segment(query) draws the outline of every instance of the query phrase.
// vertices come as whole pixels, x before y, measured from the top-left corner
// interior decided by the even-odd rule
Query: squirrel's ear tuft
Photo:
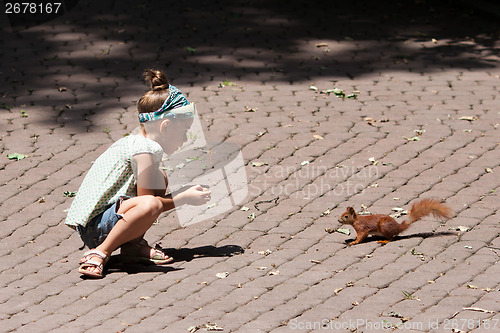
[[[355,214],[355,209],[354,211],[353,207],[348,207],[347,210],[350,214]]]

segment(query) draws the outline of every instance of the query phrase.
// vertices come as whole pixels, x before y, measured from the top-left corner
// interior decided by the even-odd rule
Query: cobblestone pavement
[[[494,332],[500,330],[500,236],[500,174],[499,19],[450,1],[375,1],[368,4],[328,1],[261,1],[222,2],[112,1],[81,1],[64,15],[28,29],[13,32],[4,16],[1,39],[0,182],[0,323],[1,332],[186,332],[218,330],[225,332],[388,332],[395,328],[405,332]],[[113,142],[136,129],[135,101],[147,90],[140,76],[146,67],[165,68],[174,83],[196,104],[208,139],[238,144],[243,153],[249,185],[248,198],[237,207],[211,220],[181,228],[174,213],[166,214],[147,234],[148,241],[158,243],[177,260],[167,267],[125,266],[113,259],[104,280],[85,280],[77,272],[81,241],[63,222],[72,199],[66,195],[77,190],[93,160]],[[347,205],[376,213],[394,213],[393,208],[406,208],[419,197],[439,197],[452,207],[456,215],[445,223],[426,218],[383,247],[373,239],[353,247],[345,245],[356,235],[325,231],[342,227],[336,220]]]

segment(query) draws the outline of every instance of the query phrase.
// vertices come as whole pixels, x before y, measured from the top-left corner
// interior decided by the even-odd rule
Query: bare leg
[[[133,240],[141,238],[152,225],[154,222],[163,211],[163,206],[160,200],[152,196],[138,196],[122,202],[118,211],[123,217],[123,218],[118,221],[104,241],[95,249],[99,250],[109,257],[114,250],[115,250],[123,244]]]

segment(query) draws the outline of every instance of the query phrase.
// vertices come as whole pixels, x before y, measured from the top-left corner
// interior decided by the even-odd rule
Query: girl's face
[[[173,153],[187,141],[187,132],[193,123],[193,119],[179,119],[173,120],[167,119],[162,121],[160,125],[160,132],[158,142],[162,147],[165,153],[169,154]]]

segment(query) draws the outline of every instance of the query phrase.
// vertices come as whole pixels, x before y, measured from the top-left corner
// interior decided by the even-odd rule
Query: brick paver
[[[405,2],[388,0],[365,3],[255,1],[209,2],[196,1],[187,3],[116,1],[110,2],[82,1],[62,16],[22,31],[12,31],[7,19],[2,20],[0,140],[0,319],[1,332],[190,332],[216,329],[225,332],[385,332],[397,328],[405,332],[494,332],[500,329],[499,287],[500,223],[498,192],[500,185],[500,111],[499,18],[458,3]],[[113,256],[104,280],[81,279],[76,270],[81,253],[79,236],[62,224],[72,199],[64,194],[76,191],[93,161],[113,142],[137,129],[135,102],[146,89],[140,78],[143,70],[149,66],[165,68],[172,81],[197,105],[207,140],[237,144],[243,153],[249,192],[244,202],[223,214],[192,226],[180,227],[175,213],[165,214],[148,233],[149,242],[157,242],[177,260],[167,267],[124,266]],[[350,248],[345,244],[356,236],[325,230],[340,228],[337,217],[348,205],[371,212],[390,213],[393,208],[407,208],[418,197],[437,197],[447,202],[457,214],[444,224],[426,218],[383,247],[372,239]],[[339,98],[332,89],[337,88],[356,99]],[[23,153],[23,160],[7,159],[8,154]]]

